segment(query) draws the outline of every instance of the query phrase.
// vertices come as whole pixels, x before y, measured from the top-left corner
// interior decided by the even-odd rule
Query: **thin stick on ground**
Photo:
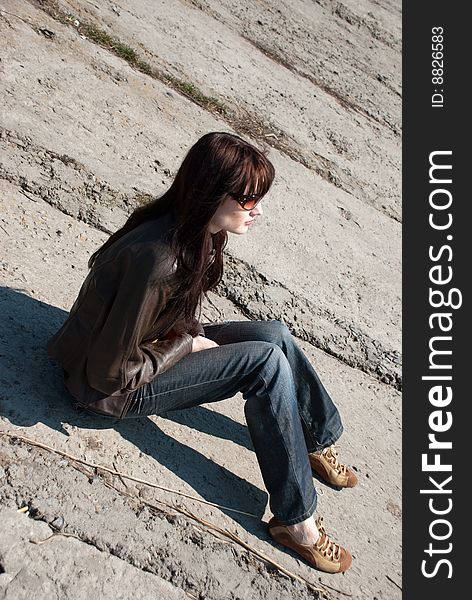
[[[225,544],[233,542],[239,545],[245,549],[256,558],[269,565],[292,579],[299,581],[305,585],[311,590],[322,595],[325,599],[329,600],[330,596],[328,591],[311,583],[309,580],[295,574],[261,552],[255,549],[227,529],[224,529],[196,515],[183,506],[174,504],[169,504],[161,500],[157,500],[158,503],[191,519],[199,523],[205,527],[204,531],[211,534],[220,542]],[[161,510],[157,505],[150,501],[140,500],[145,505],[156,510]],[[330,586],[323,586],[346,596],[352,595]],[[220,537],[229,538],[229,542]],[[109,487],[114,487],[110,484]]]
[[[30,542],[36,545],[41,545],[48,542],[52,539],[56,537],[62,536],[63,537],[71,537],[80,540],[80,537],[76,535],[71,533],[59,532],[55,532],[46,538],[41,540],[31,539]]]
[[[125,480],[124,479],[120,473],[118,476],[123,485],[127,488],[129,487]],[[118,473],[118,470],[115,461],[113,463],[113,467],[114,467],[117,473]]]
[[[329,597],[326,590],[313,584],[308,580],[290,571],[260,551],[255,549],[235,534],[227,529],[223,529],[197,516],[187,509],[183,507],[179,507],[173,506],[174,509],[204,525],[208,528],[212,529],[224,536],[228,537],[236,543],[244,548],[258,558],[274,567],[281,572],[293,579],[299,581],[309,587],[311,590],[321,594],[325,597]],[[344,595],[350,596],[350,595],[334,588],[332,589]]]
[[[100,469],[118,477],[123,478],[151,487],[182,496],[195,501],[201,503],[225,510],[231,511],[240,514],[254,518],[259,519],[257,515],[229,507],[210,502],[200,498],[175,490],[168,488],[164,486],[123,473],[102,465],[93,463],[85,460],[32,439],[20,435],[15,433],[0,431],[0,434],[8,437],[13,438],[54,453],[76,462],[87,466],[93,469]]]
[[[215,536],[220,542],[228,543],[219,537],[217,533],[242,547],[255,557],[292,579],[302,583],[312,590],[328,600],[331,599],[327,588],[346,596],[352,595],[330,586],[319,587],[302,577],[293,573],[263,553],[255,549],[245,542],[235,534],[199,517],[181,505],[170,504],[157,499],[158,503],[187,517],[205,526],[207,532]],[[104,466],[89,462],[47,445],[17,434],[9,432],[0,431],[0,434],[38,447],[67,458],[80,465],[85,465],[93,469],[110,473],[120,478],[124,478],[156,488],[175,493],[193,500],[219,508],[225,509],[226,507],[213,503],[173,490],[119,472]],[[135,496],[127,491],[119,489],[109,482],[104,481],[105,485],[121,494],[131,498]],[[154,503],[140,498],[140,503],[156,510],[162,510]],[[250,516],[259,517],[234,509],[227,509]],[[56,535],[52,534],[49,538],[33,543],[44,543]],[[73,537],[78,537],[73,534],[60,533],[63,535],[69,535]]]

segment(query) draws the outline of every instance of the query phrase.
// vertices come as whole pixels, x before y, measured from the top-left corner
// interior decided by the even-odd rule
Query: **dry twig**
[[[128,485],[121,475],[122,474],[118,474],[118,476],[123,485],[128,489],[129,487]],[[114,461],[113,460],[113,465],[117,473],[118,473],[118,470],[116,466],[116,462]]]
[[[291,578],[299,581],[309,587],[311,590],[321,594],[324,598],[329,598],[329,595],[325,589],[316,586],[306,579],[295,574],[290,571],[260,551],[255,549],[229,530],[221,528],[197,516],[187,509],[173,506],[173,508],[188,517],[204,525],[208,528],[216,531],[222,535],[229,538],[236,543],[264,562],[269,564],[278,570]]]
[[[0,435],[3,435],[20,440],[32,445],[57,454],[66,458],[87,466],[93,469],[100,469],[113,475],[124,478],[145,485],[182,496],[195,501],[201,503],[247,516],[259,519],[257,515],[229,507],[210,502],[200,498],[147,481],[115,470],[108,467],[90,462],[62,451],[23,436],[13,433],[0,431]]]
[[[31,539],[30,542],[36,545],[41,545],[48,542],[53,538],[60,536],[67,537],[72,537],[77,539],[80,540],[79,536],[78,536],[74,534],[62,532],[55,532],[43,540],[39,540]]]
[[[205,527],[205,531],[211,534],[222,543],[228,543],[222,536],[237,544],[246,550],[252,555],[292,579],[301,582],[311,590],[320,594],[323,598],[330,599],[328,588],[345,596],[352,595],[330,586],[323,584],[323,588],[313,584],[308,580],[290,571],[266,555],[250,546],[235,534],[199,517],[184,507],[176,504],[169,504],[160,500],[156,500],[159,504],[177,512],[199,523]],[[63,456],[79,464],[85,465],[95,469],[100,469],[111,474],[154,487],[175,493],[194,500],[220,508],[230,510],[250,516],[256,516],[233,509],[228,509],[217,504],[201,500],[201,499],[154,484],[84,460],[36,441],[14,433],[0,431],[0,435],[4,435],[30,444]],[[121,494],[132,498],[136,497],[128,491],[119,489],[111,483],[104,480],[105,485]],[[56,532],[44,540],[34,541],[32,543],[45,543],[57,535],[61,535],[79,538],[73,534]],[[155,503],[139,498],[140,503],[158,511],[162,511]]]

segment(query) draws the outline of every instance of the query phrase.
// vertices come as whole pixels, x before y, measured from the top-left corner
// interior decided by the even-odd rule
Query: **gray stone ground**
[[[0,541],[0,551],[5,572],[0,575],[0,592],[5,600],[31,600],[33,590],[36,597],[60,598],[78,600],[88,600],[92,594],[99,598],[112,597],[119,599],[135,598],[145,600],[152,597],[165,598],[171,600],[186,600],[187,596],[184,592],[157,576],[137,568],[105,551],[101,551],[75,538],[57,536],[42,544],[38,544],[57,532],[41,521],[32,519],[11,509],[2,509],[0,513],[2,525],[2,537]]]
[[[309,581],[334,587],[331,597],[394,599],[401,597],[401,307],[400,286],[401,10],[398,1],[207,2],[138,0],[121,4],[100,0],[59,2],[6,0],[0,5],[1,111],[0,129],[1,351],[0,431],[16,432],[86,460],[227,507],[220,508],[82,467],[48,451],[0,435],[0,572],[0,597],[79,598],[94,590],[101,597],[190,597],[214,599],[309,598],[314,594],[304,586],[168,506],[178,502],[199,517],[234,532],[247,543]],[[142,198],[165,190],[186,150],[203,133],[213,130],[239,131],[267,149],[278,173],[273,188],[263,204],[264,214],[250,234],[230,240],[224,281],[204,306],[204,320],[278,318],[288,323],[341,410],[346,431],[340,442],[342,455],[359,471],[360,487],[339,492],[316,481],[320,508],[330,533],[352,550],[354,567],[343,576],[322,575],[269,540],[262,523],[269,518],[266,494],[245,424],[241,397],[169,415],[125,423],[93,418],[73,411],[57,370],[45,357],[44,344],[64,319],[86,273],[86,259]],[[138,51],[139,57],[160,72],[157,79],[138,70],[97,42],[99,31]],[[61,517],[64,531],[77,537],[56,537],[39,546],[27,541],[50,534],[50,523]],[[14,511],[28,505],[28,516]],[[201,99],[213,96],[220,104]]]

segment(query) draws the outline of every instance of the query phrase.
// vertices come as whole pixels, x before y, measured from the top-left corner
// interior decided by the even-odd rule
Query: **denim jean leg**
[[[271,511],[281,522],[288,525],[298,523],[310,517],[316,509],[317,498],[314,486],[300,419],[291,369],[286,358],[278,346],[273,345],[271,354],[257,375],[243,391],[243,395],[246,400],[245,409],[246,420],[264,481],[269,494]]]
[[[250,340],[256,340],[265,341],[279,346],[286,357],[291,368],[304,437],[308,451],[312,451],[327,447],[339,439],[343,431],[342,421],[338,410],[314,369],[285,324],[277,320],[268,321],[230,322],[205,326],[205,334],[220,344]]]
[[[316,505],[316,496],[299,414],[291,369],[285,356],[277,345],[261,341],[245,341],[237,343],[230,343],[211,349],[189,354],[168,370],[134,392],[132,405],[127,418],[163,413],[233,397],[241,390],[246,401],[245,410],[247,424],[265,485],[269,494],[271,510],[281,521],[288,524],[300,522],[307,518],[314,512]]]
[[[296,390],[298,405],[309,452],[330,446],[339,439],[343,431],[343,426],[339,412],[316,372],[286,326],[282,324],[280,340],[282,349],[292,369]]]

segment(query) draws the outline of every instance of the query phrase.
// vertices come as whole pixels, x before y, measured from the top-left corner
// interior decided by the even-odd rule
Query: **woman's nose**
[[[258,215],[260,216],[264,213],[263,212],[261,205],[260,204],[250,211],[250,216],[254,217]]]

